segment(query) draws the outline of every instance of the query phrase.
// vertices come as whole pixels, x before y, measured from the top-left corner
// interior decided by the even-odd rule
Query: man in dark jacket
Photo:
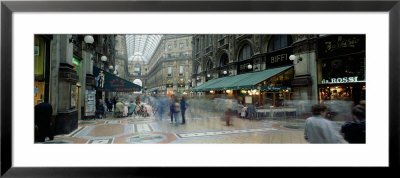
[[[40,142],[44,142],[46,137],[48,136],[50,140],[53,140],[54,139],[54,135],[52,127],[51,119],[52,113],[52,108],[51,104],[45,102],[41,102],[41,103],[35,106],[35,127],[37,127],[37,135],[35,135],[35,141]]]
[[[356,105],[356,106],[352,108],[353,120],[344,124],[341,129],[341,133],[343,134],[345,140],[350,143],[366,143],[366,131],[365,112],[365,107],[361,105]]]

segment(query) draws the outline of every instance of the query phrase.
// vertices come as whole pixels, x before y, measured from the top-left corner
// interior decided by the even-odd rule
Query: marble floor
[[[56,135],[53,141],[47,140],[43,143],[54,144],[72,143],[75,144],[308,144],[304,139],[304,119],[297,119],[293,118],[287,119],[266,119],[252,120],[234,117],[232,119],[232,125],[227,126],[225,122],[220,119],[221,117],[214,113],[200,112],[186,112],[186,124],[181,124],[181,119],[179,124],[171,123],[170,117],[166,114],[161,120],[157,119],[152,113],[147,117],[133,116],[135,117],[115,118],[110,113],[106,119],[80,120],[77,129],[66,135]]]

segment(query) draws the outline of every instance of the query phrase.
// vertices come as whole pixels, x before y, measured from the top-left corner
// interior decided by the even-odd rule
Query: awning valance
[[[96,87],[95,87],[97,91],[101,91],[120,92],[137,92],[142,90],[142,87],[129,81],[114,75],[104,70],[94,66],[93,69],[93,75],[95,76],[96,82]]]
[[[235,90],[244,89],[256,89],[259,87],[255,86],[259,83],[276,75],[291,68],[293,66],[284,66],[286,67],[282,67],[270,69],[258,72],[248,73],[239,75],[220,78],[214,79],[194,88],[193,87],[191,91],[195,91],[196,92],[200,91],[221,90],[226,90],[231,89]]]

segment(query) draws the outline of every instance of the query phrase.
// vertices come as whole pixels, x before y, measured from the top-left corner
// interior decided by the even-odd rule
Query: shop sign
[[[85,116],[94,116],[95,114],[95,98],[96,90],[86,90],[85,93]]]
[[[293,63],[293,61],[289,60],[289,56],[293,53],[293,49],[294,48],[291,47],[287,48],[269,53],[266,54],[266,68],[276,67],[281,66],[288,65],[292,65]]]
[[[252,72],[253,71],[253,63],[252,59],[247,60],[238,62],[237,67],[238,67],[237,72],[239,74],[250,72]],[[249,69],[248,66],[251,65],[252,67],[252,68]]]
[[[348,83],[361,82],[363,81],[358,81],[358,77],[342,77],[340,78],[331,78],[330,80],[322,79],[321,83],[323,84],[327,84],[342,83]]]
[[[124,79],[116,76],[108,72],[97,67],[93,66],[93,74],[95,77],[96,83],[96,87],[95,87],[97,91],[102,91],[121,92],[132,92],[141,91],[142,87],[141,86]]]
[[[329,57],[336,56],[353,53],[364,51],[365,51],[365,35],[330,35],[326,37],[324,37],[319,39],[318,44],[318,54],[319,58]]]
[[[262,86],[260,90],[273,91],[287,90],[291,91],[291,87],[283,86]]]

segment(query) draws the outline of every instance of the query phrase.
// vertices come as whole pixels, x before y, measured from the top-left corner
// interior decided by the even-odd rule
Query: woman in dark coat
[[[185,124],[185,112],[187,108],[188,105],[187,104],[184,97],[182,96],[180,101],[180,105],[182,117],[182,124]]]

